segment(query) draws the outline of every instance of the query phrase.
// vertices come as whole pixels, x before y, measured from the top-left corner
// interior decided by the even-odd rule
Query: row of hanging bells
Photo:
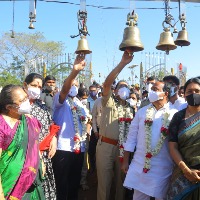
[[[176,40],[174,42],[173,35],[170,31],[170,30],[169,26],[167,29],[163,24],[164,30],[165,31],[160,34],[160,39],[158,45],[156,47],[157,50],[165,51],[167,55],[168,53],[169,55],[169,51],[177,48],[177,46],[189,46],[190,44],[189,40],[188,39],[188,33],[185,26],[185,18],[183,14],[181,20],[180,18],[182,29],[183,30],[179,31],[179,32]],[[164,25],[164,22],[163,23]]]
[[[129,13],[127,17],[127,21],[126,25],[128,25],[129,26],[124,29],[123,39],[120,45],[119,44],[119,49],[122,51],[127,51],[130,53],[141,51],[145,48],[144,47],[141,41],[140,36],[140,32],[137,26],[138,15],[133,12],[132,14]],[[174,42],[173,35],[170,31],[170,27],[164,27],[164,20],[163,24],[164,30],[165,31],[160,34],[160,39],[158,44],[156,47],[157,50],[165,51],[168,55],[170,50],[173,50],[177,48],[177,46],[189,46],[190,44],[189,40],[188,39],[188,33],[185,26],[186,22],[185,21],[185,17],[183,14],[181,18],[180,18],[182,29],[183,30],[179,31],[177,39]]]

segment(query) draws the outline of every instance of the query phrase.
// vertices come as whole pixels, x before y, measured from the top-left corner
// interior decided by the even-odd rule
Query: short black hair
[[[142,93],[142,95],[147,94],[148,94],[148,91],[146,90],[145,89]]]
[[[95,84],[91,85],[90,84],[89,89],[93,87],[93,88],[97,88],[97,85],[93,85]]]
[[[29,73],[31,74],[27,75],[24,82],[27,82],[25,83],[29,84],[35,80],[33,79],[36,79],[37,78],[42,80],[43,83],[43,78],[40,74],[34,73]]]
[[[54,76],[50,75],[49,75],[45,77],[44,82],[45,84],[48,80],[52,80],[56,81],[56,78]]]
[[[84,96],[89,96],[89,93],[87,88],[82,88],[84,87],[78,89],[78,97],[81,98]]]
[[[170,76],[165,76],[163,79],[164,82],[166,82],[170,80],[172,80],[174,84],[175,83],[178,87],[180,85],[180,81],[177,77],[173,75],[168,75]]]
[[[150,77],[149,78],[148,76],[147,81],[152,81],[156,79],[152,76]]]
[[[116,90],[119,85],[123,82],[127,83],[127,87],[128,85],[127,81],[123,80],[121,80],[116,84],[115,89]]]
[[[3,113],[8,113],[8,109],[7,111],[6,107],[8,104],[13,104],[13,92],[18,89],[20,88],[23,89],[22,86],[10,84],[5,86],[4,86],[1,91],[0,96],[0,111],[1,115]]]
[[[183,89],[184,91],[184,86],[182,86],[178,89],[181,90]]]
[[[192,78],[187,81],[184,86],[184,94],[185,94],[187,87],[190,83],[195,83],[200,85],[200,79],[196,77],[194,78]]]

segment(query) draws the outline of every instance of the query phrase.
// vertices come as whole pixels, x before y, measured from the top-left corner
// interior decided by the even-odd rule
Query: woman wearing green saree
[[[189,107],[180,111],[175,114],[173,118],[169,127],[169,145],[170,153],[176,165],[172,176],[167,198],[169,200],[200,200],[200,78],[194,78],[187,81],[184,87],[184,94]]]
[[[23,115],[29,113],[31,109],[30,103],[27,97],[27,95],[22,88],[22,87],[14,85],[6,85],[2,90],[0,96],[0,200],[43,200],[44,198],[43,192],[41,187],[41,183],[42,177],[40,167],[40,161],[38,144],[38,140],[40,129],[40,125],[38,121],[34,118],[29,115]]]

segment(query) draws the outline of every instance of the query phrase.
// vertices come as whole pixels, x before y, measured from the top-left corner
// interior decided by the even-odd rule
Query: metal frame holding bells
[[[77,14],[78,22],[78,27],[79,33],[80,34],[76,35],[70,37],[73,38],[80,36],[81,39],[78,42],[78,46],[75,52],[77,54],[89,54],[93,52],[89,49],[89,47],[88,42],[86,38],[87,35],[89,35],[87,28],[86,21],[87,23],[87,11],[81,11],[79,10]]]
[[[177,48],[177,47],[174,42],[173,35],[170,31],[170,28],[174,28],[174,33],[177,33],[177,30],[175,26],[176,24],[178,22],[175,22],[175,24],[172,24],[172,21],[174,21],[174,19],[172,15],[170,13],[170,5],[169,7],[170,0],[165,0],[165,19],[162,24],[164,32],[163,31],[160,35],[160,39],[158,45],[156,47],[157,50],[165,51],[168,56],[170,50],[173,50]],[[167,28],[165,25],[166,23],[168,26]]]
[[[140,36],[140,32],[138,26],[137,28],[138,15],[133,11],[130,15],[130,12],[127,16],[127,20],[126,25],[128,25],[129,26],[124,29],[123,39],[119,47],[120,50],[123,51],[128,51],[129,53],[136,52],[144,50],[144,47],[141,41]]]
[[[28,28],[31,29],[35,29],[34,24],[33,26],[33,22],[36,22],[36,0],[29,0],[29,20],[30,24]]]

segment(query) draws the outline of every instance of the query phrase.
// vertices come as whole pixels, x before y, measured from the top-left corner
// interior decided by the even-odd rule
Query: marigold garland
[[[74,143],[74,152],[77,154],[81,153],[81,142],[84,142],[86,140],[87,136],[86,126],[87,122],[87,118],[83,115],[82,110],[83,108],[77,105],[75,106],[72,98],[70,96],[68,99],[72,113],[74,126],[75,130]],[[80,133],[79,126],[79,121],[81,122],[82,128],[82,133]]]
[[[120,106],[117,106],[118,114],[119,130],[119,142],[118,140],[119,151],[120,155],[119,156],[120,162],[123,162],[124,152],[124,143],[126,142],[130,124],[133,118],[133,114],[131,112],[130,107],[123,107],[122,105],[118,105]]]
[[[152,106],[148,108],[146,112],[146,118],[144,122],[145,127],[146,139],[146,147],[145,164],[143,170],[144,173],[147,173],[150,169],[150,162],[152,157],[157,155],[160,151],[164,142],[164,141],[168,135],[168,129],[170,121],[169,118],[169,112],[166,108],[166,110],[163,114],[162,119],[162,126],[160,130],[161,133],[160,138],[155,148],[153,149],[151,149],[151,142],[152,130],[153,118],[155,114],[155,110],[153,106]]]

